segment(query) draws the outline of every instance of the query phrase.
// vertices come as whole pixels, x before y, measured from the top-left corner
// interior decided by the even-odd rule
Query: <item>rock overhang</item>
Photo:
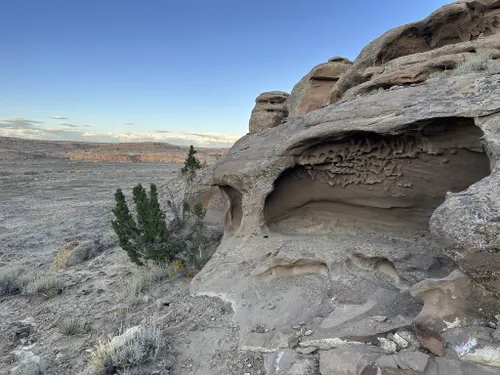
[[[358,235],[336,232],[285,233],[273,230],[266,219],[266,201],[275,191],[277,181],[284,172],[300,165],[300,157],[310,149],[329,142],[342,142],[358,134],[370,134],[377,137],[404,138],[410,133],[417,134],[430,125],[448,121],[449,131],[463,127],[473,131],[475,139],[471,152],[479,154],[483,144],[488,156],[482,154],[483,181],[488,180],[491,165],[487,162],[497,158],[498,128],[491,123],[500,109],[500,75],[470,75],[430,81],[416,86],[389,90],[378,96],[367,96],[337,103],[314,111],[303,117],[291,118],[283,125],[241,138],[214,169],[214,183],[231,192],[227,199],[238,198],[232,205],[239,208],[237,224],[231,227],[213,259],[193,282],[193,291],[202,294],[215,295],[232,302],[236,321],[246,327],[267,326],[269,331],[261,335],[253,333],[242,335],[241,346],[266,351],[286,347],[288,339],[294,339],[288,327],[300,320],[307,321],[313,333],[310,341],[325,342],[334,338],[367,340],[408,325],[421,311],[421,304],[407,293],[410,286],[429,277],[446,277],[456,266],[441,251],[428,233],[403,236],[395,233],[372,231]],[[374,324],[371,315],[389,317],[388,322]]]

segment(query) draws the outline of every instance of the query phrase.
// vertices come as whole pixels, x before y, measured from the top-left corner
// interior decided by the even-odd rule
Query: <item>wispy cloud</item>
[[[125,123],[124,125],[128,126],[132,126],[135,124],[131,122],[127,122],[129,123]]]
[[[63,116],[57,115],[50,115],[52,116],[47,116],[52,119],[65,120],[69,118]]]
[[[15,118],[17,119],[1,120],[0,121],[0,129],[37,129],[39,128],[35,125],[37,124],[41,124],[42,122],[20,118]]]
[[[80,125],[69,123],[60,122],[59,125],[73,128],[90,127],[89,125]]]
[[[173,144],[188,146],[192,144],[199,147],[229,147],[240,137],[236,136],[216,133],[192,132],[185,132],[181,134],[174,134],[170,133],[166,130],[156,130],[144,133],[128,132],[101,132],[83,129],[85,125],[81,125],[63,122],[59,123],[60,128],[38,126],[42,122],[18,118],[19,119],[0,120],[0,136],[9,136],[33,139],[56,140],[81,141],[90,142],[165,142]]]
[[[237,141],[241,136],[228,135],[224,134],[207,132],[185,132],[182,134],[194,136],[201,138],[201,140],[199,141],[211,142],[226,143],[231,144]]]

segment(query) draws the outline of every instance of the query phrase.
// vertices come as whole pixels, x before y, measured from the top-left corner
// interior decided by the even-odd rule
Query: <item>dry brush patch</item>
[[[449,69],[442,71],[435,72],[429,75],[428,79],[435,79],[452,76],[463,75],[471,73],[480,72],[484,72],[493,74],[496,73],[500,73],[500,61],[493,59],[490,55],[486,54],[477,54],[477,55],[461,63],[456,65],[454,69]]]
[[[68,318],[63,320],[58,324],[58,328],[61,333],[66,336],[72,336],[80,334],[87,333],[90,331],[90,323],[82,319],[78,318]]]
[[[129,280],[123,280],[123,287],[119,295],[119,300],[126,304],[131,306],[137,304],[141,295],[152,288],[152,287],[160,282],[169,278],[172,274],[172,268],[165,265],[150,264],[140,268],[137,272],[133,274]]]
[[[18,368],[16,372],[16,375],[43,375],[48,374],[46,371],[44,364],[39,361],[32,360],[28,360],[28,361],[21,363]]]
[[[165,351],[167,346],[165,336],[160,328],[153,324],[148,324],[141,327],[137,326],[128,329],[120,336],[99,341],[90,352],[89,366],[94,375],[105,375],[111,370],[121,369],[122,370],[132,369],[155,359]]]
[[[55,275],[47,274],[38,276],[24,286],[22,293],[28,295],[40,295],[48,298],[52,298],[63,292],[64,286],[63,282]]]

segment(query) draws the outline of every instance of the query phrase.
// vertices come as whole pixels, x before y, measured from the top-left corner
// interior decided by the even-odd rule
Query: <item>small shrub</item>
[[[46,374],[44,365],[38,361],[31,360],[27,360],[29,361],[22,362],[19,366],[16,373],[19,375],[42,375]]]
[[[430,74],[428,79],[432,79],[441,78],[449,76],[454,76],[477,72],[483,72],[496,73],[500,72],[500,61],[493,59],[490,55],[486,54],[478,54],[459,64],[453,69],[436,72]]]
[[[112,351],[111,356],[113,364],[120,367],[137,366],[146,363],[150,358],[154,360],[158,354],[158,353],[164,346],[164,339],[161,329],[155,326],[147,326],[142,328],[129,339],[124,342],[123,344],[118,346]]]
[[[28,283],[23,289],[23,294],[33,295],[38,294],[50,298],[54,297],[62,292],[63,288],[62,282],[56,277],[52,275],[44,275],[37,278]]]
[[[136,218],[131,214],[122,191],[118,189],[115,194],[116,205],[113,211],[116,219],[112,223],[113,229],[118,237],[120,246],[126,251],[131,261],[143,267],[150,261],[160,264],[174,265],[178,268],[181,261],[182,269],[186,269],[188,273],[193,274],[195,270],[200,270],[210,257],[207,250],[212,246],[207,236],[207,229],[204,223],[204,219],[206,215],[206,210],[200,202],[192,206],[185,200],[180,203],[172,199],[167,202],[171,220],[167,226],[165,213],[161,210],[158,200],[157,186],[152,183],[149,196],[139,183],[133,190],[133,200],[136,206]]]
[[[148,325],[140,328],[131,334],[119,340],[108,339],[107,341],[100,341],[93,349],[90,354],[90,366],[92,371],[96,374],[104,374],[110,370],[129,369],[146,363],[150,360],[153,360],[166,348],[164,336],[160,328],[154,325]]]
[[[93,373],[97,375],[106,375],[113,372],[114,368],[115,368],[112,361],[111,354],[112,349],[110,343],[105,341],[99,341],[95,347],[91,350],[90,354],[89,365]]]
[[[479,54],[457,65],[454,71],[454,75],[460,75],[469,73],[474,72],[483,71],[487,71],[491,61],[492,61],[491,56],[484,54]]]
[[[26,171],[25,170],[24,175],[37,175],[40,174],[36,171]]]
[[[20,268],[7,267],[7,268],[0,269],[0,296],[16,294],[20,292],[23,286],[20,284],[19,280],[24,270]]]
[[[158,195],[156,185],[151,184],[149,198],[145,190],[140,183],[133,190],[133,200],[136,206],[137,216],[137,220],[132,216],[126,202],[125,197],[119,188],[115,194],[116,206],[113,210],[116,219],[112,223],[113,229],[118,237],[120,246],[126,251],[131,261],[139,265],[144,265],[149,259],[158,263],[172,262],[175,259],[176,255],[184,249],[184,244],[177,238],[168,231],[164,214],[161,210],[158,200]]]
[[[64,320],[58,325],[59,330],[63,335],[67,336],[71,336],[90,332],[90,327],[89,323],[83,320],[76,318],[69,318]]]
[[[36,277],[23,268],[19,267],[7,267],[0,270],[0,296],[5,295],[10,295],[17,294],[23,291],[27,284],[33,281]]]

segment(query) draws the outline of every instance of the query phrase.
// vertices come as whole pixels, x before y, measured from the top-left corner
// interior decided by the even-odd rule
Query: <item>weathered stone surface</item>
[[[437,331],[433,330],[426,326],[419,324],[414,324],[413,328],[414,332],[420,343],[422,347],[426,349],[433,354],[437,356],[441,357],[445,356],[445,342],[441,336]]]
[[[394,86],[399,86],[420,83],[426,80],[432,73],[447,70],[451,70],[460,64],[466,61],[474,58],[479,54],[487,55],[492,58],[496,58],[500,57],[500,39],[497,34],[487,38],[457,44],[449,45],[433,50],[409,55],[398,58],[378,67],[367,67],[361,75],[365,78],[369,78],[369,80],[346,91],[342,97],[344,99],[352,98],[358,95],[364,95],[379,89],[387,89]]]
[[[457,359],[441,358],[430,358],[424,372],[417,372],[413,370],[373,365],[367,366],[361,373],[361,375],[418,375],[422,374],[427,375],[498,375],[498,369],[493,367],[480,365],[462,361]]]
[[[341,102],[311,112],[303,117],[290,119],[287,125],[248,135],[239,140],[215,168],[213,183],[225,190],[230,209],[226,220],[226,235],[216,254],[193,281],[192,292],[220,297],[231,302],[235,311],[234,319],[242,326],[251,327],[262,324],[286,335],[291,334],[292,326],[303,320],[314,334],[302,342],[309,347],[333,348],[353,343],[378,344],[378,338],[410,325],[423,308],[407,291],[412,285],[428,278],[443,278],[456,268],[430,239],[428,219],[444,200],[448,191],[460,192],[483,178],[498,182],[498,175],[489,171],[499,154],[498,127],[490,121],[500,109],[500,76],[467,75],[428,81],[424,84]],[[423,335],[423,346],[438,355],[444,355],[443,341],[429,342]],[[259,351],[276,350],[276,346],[262,342]],[[370,318],[376,315],[387,316],[387,321],[377,322]],[[247,334],[242,331],[241,340],[245,344]],[[276,307],[267,310],[269,303]]]
[[[428,365],[429,359],[429,355],[419,352],[407,351],[403,351],[398,354],[398,359],[400,364],[400,368],[405,369],[409,369],[415,371],[419,373],[423,373]]]
[[[249,132],[254,133],[262,131],[262,130],[275,127],[281,124],[282,120],[288,116],[288,110],[285,104],[285,102],[289,94],[281,91],[274,91],[270,92],[266,92],[259,95],[256,99],[256,103],[251,115],[249,123]]]
[[[500,367],[500,346],[491,336],[494,330],[488,327],[476,326],[469,326],[471,327],[455,328],[446,331],[443,335],[448,343],[448,345],[457,355],[462,360],[495,367]]]
[[[482,284],[497,296],[500,296],[500,168],[500,163],[497,162],[490,176],[475,184],[465,191],[447,195],[446,201],[434,213],[430,222],[430,227],[434,238],[442,247],[447,255],[453,259],[466,272],[476,281]],[[496,138],[500,139],[500,134],[497,128]],[[494,119],[498,124],[498,118]]]
[[[317,356],[308,356],[300,354],[292,350],[282,350],[277,352],[265,355],[264,358],[264,363],[266,370],[266,375],[287,375],[316,373],[318,368],[318,361]]]
[[[487,295],[484,288],[471,280],[466,274],[459,270],[455,270],[447,277],[440,279],[426,279],[412,286],[410,290],[411,295],[424,301],[424,306],[416,321],[439,331],[446,328],[457,327],[473,324],[486,324],[487,322],[495,312],[494,308],[498,306],[497,299]]]
[[[498,34],[500,27],[497,21],[498,13],[496,0],[477,1],[473,0],[462,0],[442,7],[423,20],[398,27],[388,31],[365,47],[355,61],[353,65],[341,78],[332,90],[330,97],[324,104],[333,103],[341,99],[348,90],[352,89],[348,96],[370,91],[379,87],[387,88],[394,85],[422,82],[430,72],[449,68],[474,53],[498,53],[489,43],[497,45],[498,41],[484,41]],[[385,67],[381,75],[366,73],[366,68],[373,67]],[[355,86],[365,84],[360,88],[355,90]]]
[[[328,62],[320,64],[315,67],[295,85],[286,103],[290,117],[301,116],[320,107],[327,100],[332,89],[340,78],[349,68],[352,64],[351,60],[341,57],[333,57]]]
[[[425,375],[494,375],[498,374],[498,368],[470,363],[455,359],[443,358],[432,358],[426,370]]]
[[[323,375],[360,375],[364,368],[374,362],[385,353],[377,348],[362,345],[354,347],[344,348],[320,352],[320,373]]]

